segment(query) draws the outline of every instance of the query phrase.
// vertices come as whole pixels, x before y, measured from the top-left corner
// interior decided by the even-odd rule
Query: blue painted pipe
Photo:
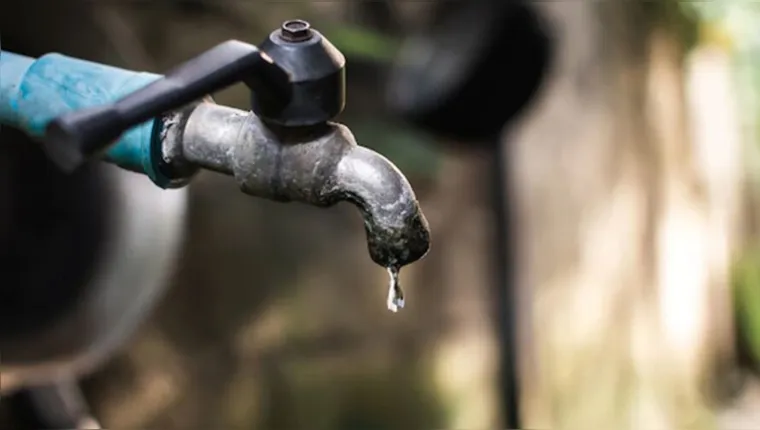
[[[52,53],[36,59],[0,50],[0,123],[23,131],[32,137],[39,138],[43,136],[45,128],[50,121],[59,115],[84,108],[112,103],[162,77],[155,74],[131,71]],[[161,124],[159,120],[152,120],[135,127],[124,133],[118,142],[108,150],[105,157],[107,161],[129,170],[147,175],[154,183],[163,188],[169,184],[169,180],[162,176],[152,155],[152,143]]]

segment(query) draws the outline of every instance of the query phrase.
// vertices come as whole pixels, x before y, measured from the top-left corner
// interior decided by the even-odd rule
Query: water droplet
[[[387,269],[390,277],[389,290],[388,288],[387,305],[388,309],[393,312],[398,312],[399,309],[403,308],[405,303],[404,298],[404,294],[399,282],[399,275],[400,269],[397,267],[388,267]]]

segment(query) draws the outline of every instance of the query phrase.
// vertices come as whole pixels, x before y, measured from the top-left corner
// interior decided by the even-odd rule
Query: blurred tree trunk
[[[711,428],[714,416],[705,397],[716,368],[731,356],[731,332],[727,268],[735,234],[738,179],[730,174],[716,177],[714,168],[701,159],[699,140],[693,139],[685,85],[685,23],[674,2],[537,2],[557,37],[554,69],[532,111],[507,136],[518,210],[518,250],[523,328],[521,337],[526,353],[522,356],[524,428],[627,429]],[[725,145],[720,133],[709,145],[737,156],[737,145]]]

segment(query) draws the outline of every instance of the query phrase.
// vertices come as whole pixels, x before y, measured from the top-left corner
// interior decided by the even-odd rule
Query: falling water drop
[[[387,269],[390,277],[389,290],[388,288],[387,305],[388,309],[393,312],[398,312],[399,309],[403,308],[405,303],[404,298],[404,294],[399,282],[399,273],[400,269],[397,267],[388,267]]]

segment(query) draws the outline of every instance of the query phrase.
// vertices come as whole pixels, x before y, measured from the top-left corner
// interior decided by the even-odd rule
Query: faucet
[[[375,263],[384,267],[399,267],[418,260],[427,252],[429,245],[429,229],[412,189],[404,175],[385,157],[369,149],[359,146],[350,130],[344,125],[328,122],[315,127],[279,127],[270,125],[254,114],[228,107],[202,102],[189,112],[176,113],[165,122],[169,125],[162,137],[163,159],[170,165],[191,165],[233,176],[245,194],[280,201],[297,201],[320,207],[329,207],[341,201],[354,203],[363,216],[370,256]]]
[[[358,145],[348,127],[332,121],[345,107],[345,57],[320,33],[303,20],[290,20],[271,33],[259,47],[238,41],[227,41],[173,69],[164,76],[120,69],[53,53],[36,59],[6,52],[0,52],[0,123],[16,127],[37,138],[48,157],[63,170],[70,172],[95,159],[102,159],[129,170],[147,175],[158,186],[166,189],[186,186],[201,168],[233,176],[244,194],[284,202],[295,201],[326,208],[344,200],[357,206],[363,217],[370,258],[397,279],[399,269],[422,258],[429,251],[430,230],[411,186],[399,169],[382,155]],[[251,112],[218,105],[207,95],[238,82],[244,82],[251,91]]]

